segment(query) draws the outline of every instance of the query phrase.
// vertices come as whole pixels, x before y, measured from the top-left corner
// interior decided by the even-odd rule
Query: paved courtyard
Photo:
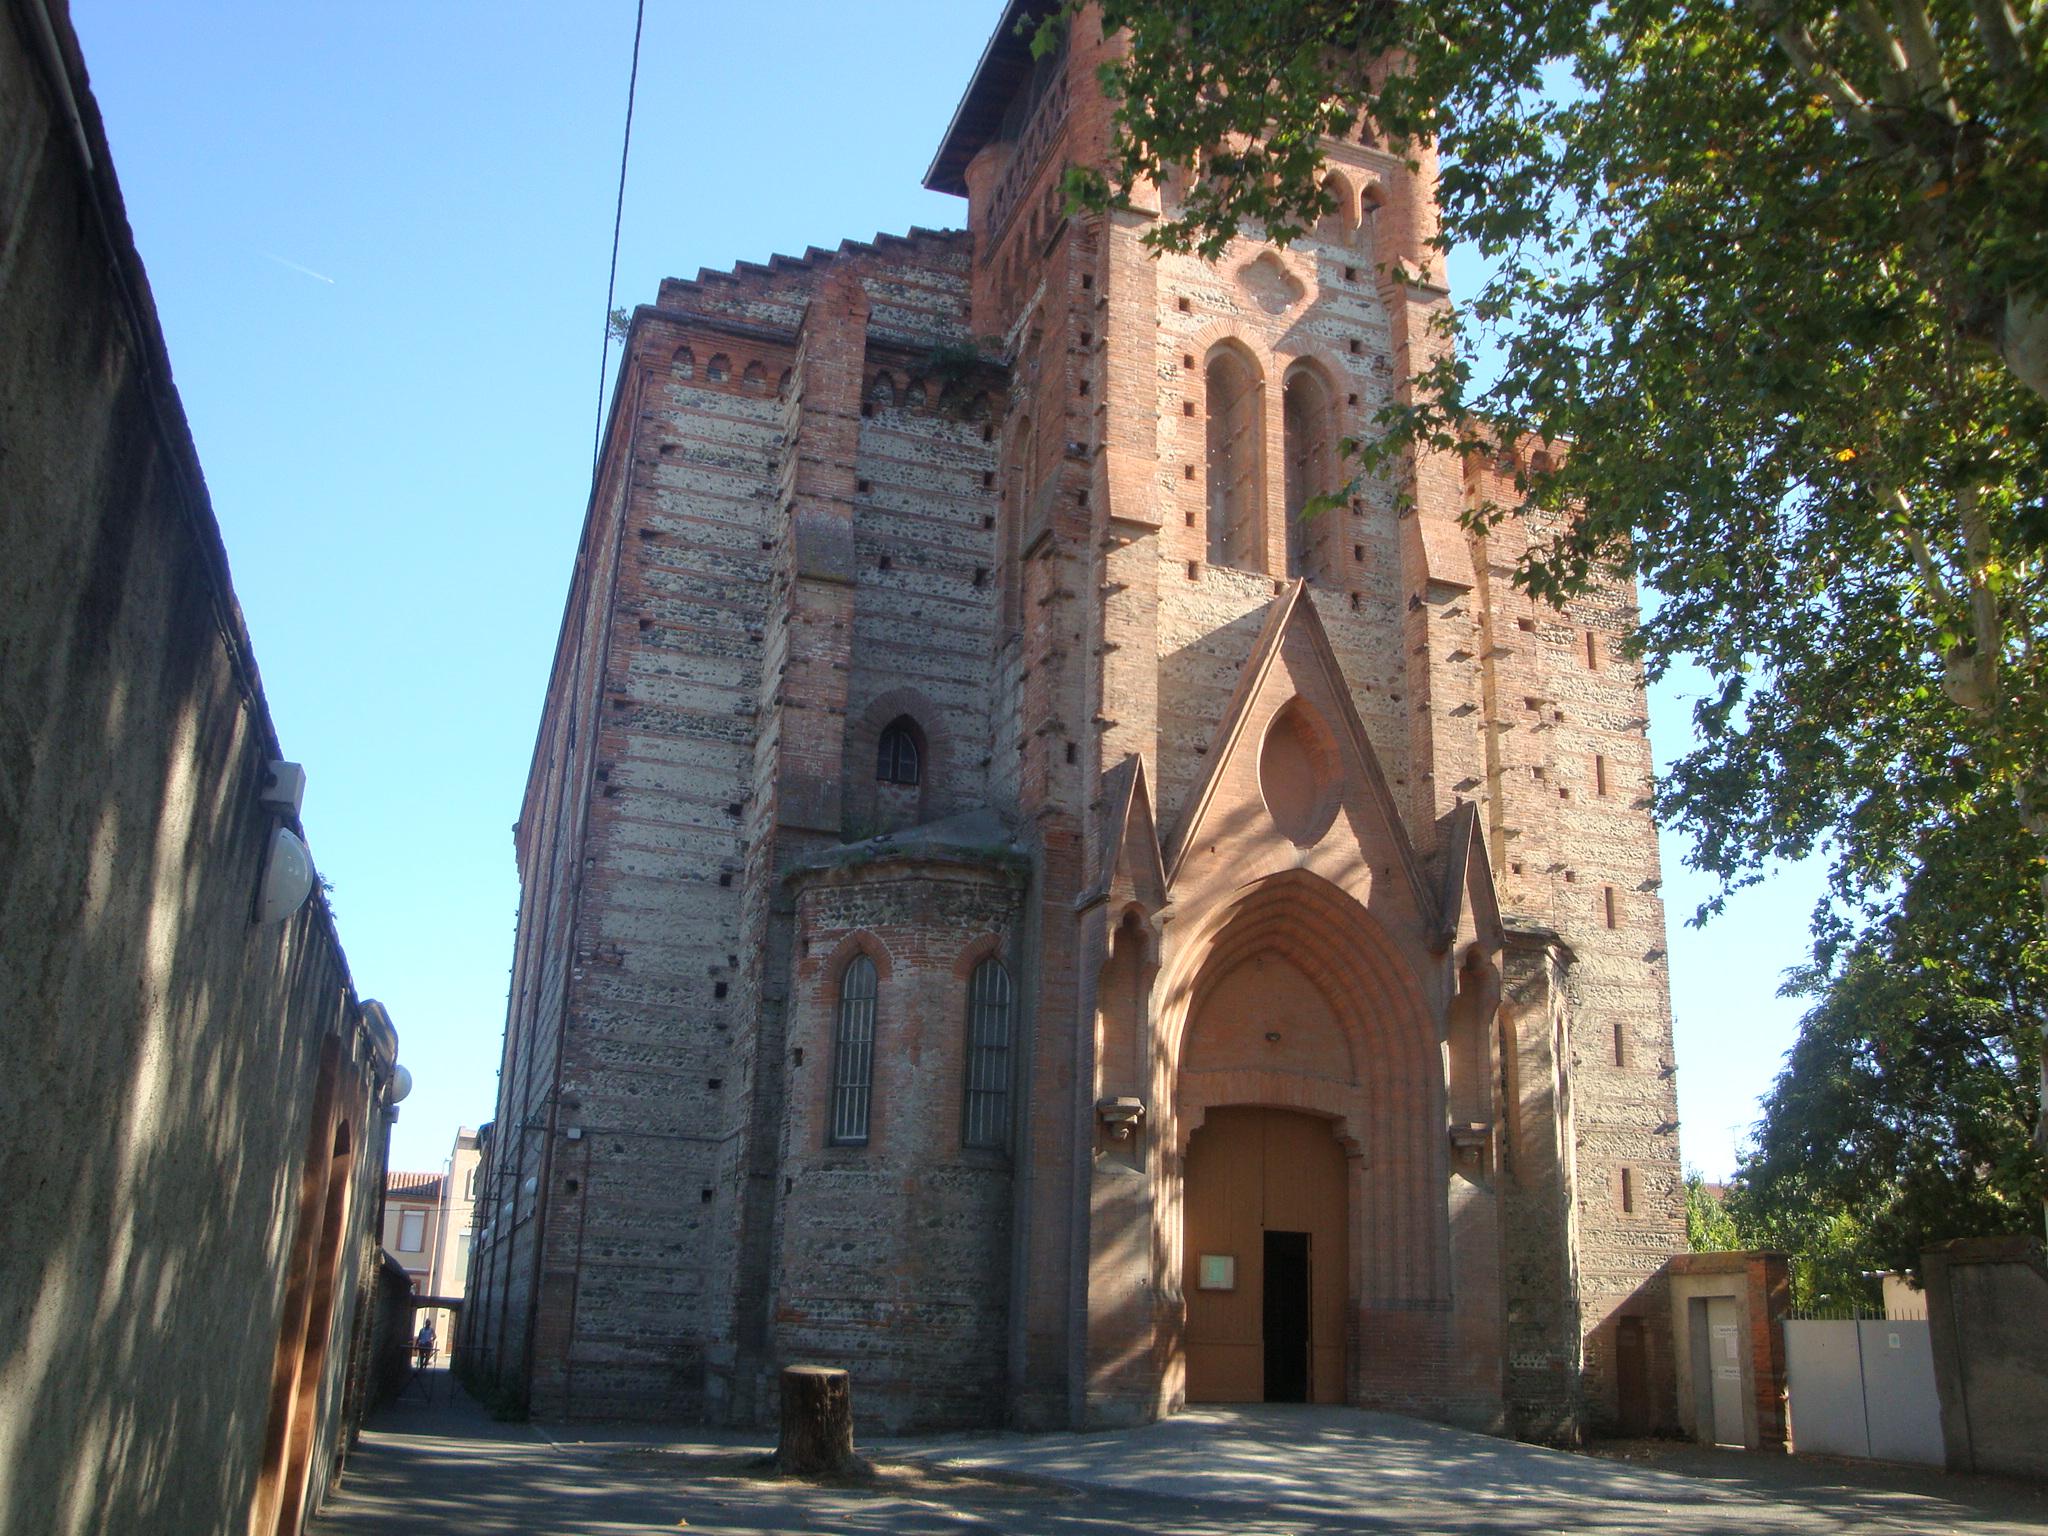
[[[774,1478],[755,1465],[769,1447],[759,1436],[628,1426],[551,1427],[496,1423],[441,1376],[428,1403],[419,1390],[376,1416],[315,1536],[388,1536],[413,1531],[460,1530],[471,1536],[607,1536],[660,1532],[1005,1533],[1092,1536],[1131,1531],[1254,1536],[1331,1532],[1496,1533],[1785,1533],[1789,1536],[1845,1536],[1851,1532],[2035,1536],[2048,1527],[2048,1489],[1922,1470],[1800,1458],[1764,1458],[1666,1445],[1615,1447],[1600,1457],[1553,1452],[1400,1418],[1345,1409],[1273,1407],[1192,1412],[1136,1431],[1083,1435],[994,1435],[864,1443],[878,1470],[871,1484],[831,1486]]]

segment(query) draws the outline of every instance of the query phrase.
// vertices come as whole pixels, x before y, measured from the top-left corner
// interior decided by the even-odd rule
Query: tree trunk
[[[2000,351],[2012,373],[2038,395],[2048,400],[2048,302],[2015,293],[2008,297],[1999,332]]]
[[[2040,1035],[2040,1079],[2034,1142],[2038,1153],[2048,1159],[2048,1016],[2033,1021],[2038,1027]],[[2016,797],[2023,824],[2044,849],[2048,851],[2048,814],[2041,810],[2032,784],[2024,782],[2017,789]],[[2040,879],[2040,893],[2044,917],[2048,917],[2048,869],[2044,869]],[[2043,1191],[2043,1233],[2048,1236],[2048,1190]]]
[[[853,1475],[866,1471],[865,1464],[854,1454],[849,1376],[844,1370],[812,1365],[797,1365],[784,1368],[780,1374],[781,1412],[780,1437],[774,1463],[780,1473],[800,1475]]]

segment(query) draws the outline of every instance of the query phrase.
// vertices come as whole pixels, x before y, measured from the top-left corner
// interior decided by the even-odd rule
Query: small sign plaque
[[[1204,1254],[1200,1256],[1198,1285],[1200,1289],[1230,1291],[1235,1289],[1235,1255]]]

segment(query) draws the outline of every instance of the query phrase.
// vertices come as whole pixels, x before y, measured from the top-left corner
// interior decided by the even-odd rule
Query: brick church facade
[[[1381,1406],[1542,1439],[1674,1420],[1664,1261],[1684,1244],[1671,1035],[1642,673],[1623,650],[1635,596],[1619,586],[1553,611],[1511,588],[1525,524],[1473,535],[1459,521],[1474,498],[1512,499],[1518,460],[1427,456],[1338,512],[1292,515],[1337,478],[1334,444],[1406,388],[1449,301],[1432,236],[1433,177],[1360,135],[1329,147],[1335,215],[1290,249],[1239,238],[1214,265],[1142,246],[1149,211],[1067,217],[1055,189],[1064,165],[1104,160],[1110,123],[1094,77],[1107,45],[1086,21],[1042,63],[1015,35],[1016,0],[992,38],[927,178],[966,200],[967,225],[670,281],[634,315],[515,839],[523,887],[496,1122],[489,1130],[462,1358],[541,1414],[760,1421],[786,1362],[848,1366],[860,1412],[886,1427],[1132,1423],[1196,1402],[1289,1399]]]

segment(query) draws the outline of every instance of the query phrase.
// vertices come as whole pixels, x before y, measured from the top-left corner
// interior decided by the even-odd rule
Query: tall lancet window
[[[1250,570],[1265,570],[1263,517],[1261,376],[1251,359],[1233,346],[1219,344],[1209,355],[1205,372],[1208,515],[1208,557],[1211,564]]]
[[[1309,498],[1335,490],[1335,470],[1332,450],[1331,395],[1318,374],[1304,365],[1288,375],[1283,394],[1287,576],[1315,578],[1325,573],[1317,554],[1326,542],[1324,520],[1333,515],[1327,512],[1309,520],[1300,515]]]
[[[877,987],[877,970],[871,958],[860,954],[849,963],[841,978],[836,1016],[829,1141],[835,1145],[864,1145],[868,1142],[871,1114]]]
[[[997,958],[984,960],[972,973],[969,990],[963,1137],[966,1146],[999,1149],[1008,1146],[1011,1067],[1011,984],[1006,970]]]

